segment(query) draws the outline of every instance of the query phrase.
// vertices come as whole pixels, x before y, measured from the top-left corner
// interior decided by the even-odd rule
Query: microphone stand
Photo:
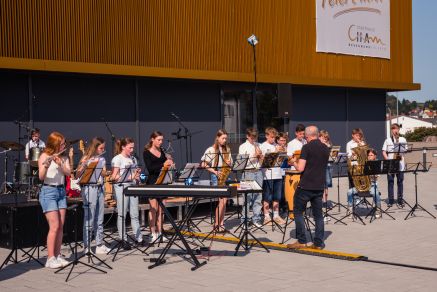
[[[111,129],[109,126],[108,122],[103,118],[102,119],[103,123],[104,121],[105,126],[109,133],[111,137],[111,143],[112,151],[114,151],[114,147],[116,138]]]
[[[188,128],[183,124],[179,116],[178,117],[175,113],[171,112],[171,116],[175,118],[175,119],[178,123],[184,130],[184,135],[180,135],[180,128],[179,131],[177,133],[177,139],[185,139],[186,157],[186,161],[187,163],[191,161],[192,161],[192,147],[191,140],[192,134]]]

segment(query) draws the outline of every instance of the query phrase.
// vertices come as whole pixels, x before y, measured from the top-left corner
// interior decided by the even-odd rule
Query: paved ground
[[[248,253],[236,257],[232,256],[234,246],[226,243],[213,243],[213,255],[207,265],[194,272],[190,271],[191,265],[178,256],[169,256],[167,264],[151,270],[146,269],[149,263],[145,263],[141,254],[137,252],[122,256],[111,265],[115,268],[104,275],[81,266],[77,267],[68,283],[63,282],[67,273],[56,274],[34,263],[10,264],[0,271],[0,291],[48,290],[69,291],[146,291],[164,290],[217,291],[296,291],[298,289],[323,289],[323,291],[390,291],[437,291],[437,272],[364,262],[353,262],[278,251],[265,252],[257,247]],[[329,223],[325,227],[327,249],[365,255],[370,259],[437,268],[437,221],[422,212],[417,212],[417,216],[406,221],[403,219],[409,210],[394,210],[395,221],[385,217],[365,226],[347,219],[348,226]],[[430,172],[419,176],[419,202],[433,214],[437,214],[437,197],[436,190],[437,168]],[[407,175],[405,185],[406,199],[412,204],[414,200],[414,176]],[[279,243],[281,235],[277,232],[267,234],[257,233],[259,237]],[[345,202],[346,180],[340,180],[342,200]],[[386,199],[386,182],[384,178],[381,182],[382,198]],[[0,249],[0,259],[4,258],[9,251],[5,249]],[[336,183],[329,199],[336,199]],[[291,235],[294,235],[294,225],[292,225]]]

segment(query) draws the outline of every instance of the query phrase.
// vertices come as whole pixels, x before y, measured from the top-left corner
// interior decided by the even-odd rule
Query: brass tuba
[[[223,161],[222,166],[220,170],[220,173],[218,177],[218,186],[224,186],[228,177],[231,172],[231,168],[228,163],[228,162],[230,159],[230,150],[227,148],[229,147],[224,147],[224,148],[226,152],[224,153],[223,154]],[[217,161],[219,158],[220,157],[217,157]]]
[[[371,182],[369,176],[364,175],[364,167],[367,160],[367,151],[369,148],[367,144],[362,145],[352,149],[353,154],[351,158],[348,159],[348,170],[352,177],[354,187],[355,187],[358,192],[368,192],[371,187]],[[356,164],[352,162],[354,156]]]

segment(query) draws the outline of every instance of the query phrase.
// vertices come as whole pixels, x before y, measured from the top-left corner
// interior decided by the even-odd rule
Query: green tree
[[[420,127],[411,132],[407,132],[405,135],[405,139],[406,138],[408,142],[419,142],[423,141],[425,137],[430,136],[437,136],[437,128],[432,128]]]

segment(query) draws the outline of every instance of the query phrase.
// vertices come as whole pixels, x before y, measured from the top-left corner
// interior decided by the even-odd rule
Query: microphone
[[[179,119],[179,118],[174,112],[170,112],[170,113],[174,118]]]
[[[181,128],[179,128],[177,132],[172,132],[171,135],[178,136],[180,135]]]

